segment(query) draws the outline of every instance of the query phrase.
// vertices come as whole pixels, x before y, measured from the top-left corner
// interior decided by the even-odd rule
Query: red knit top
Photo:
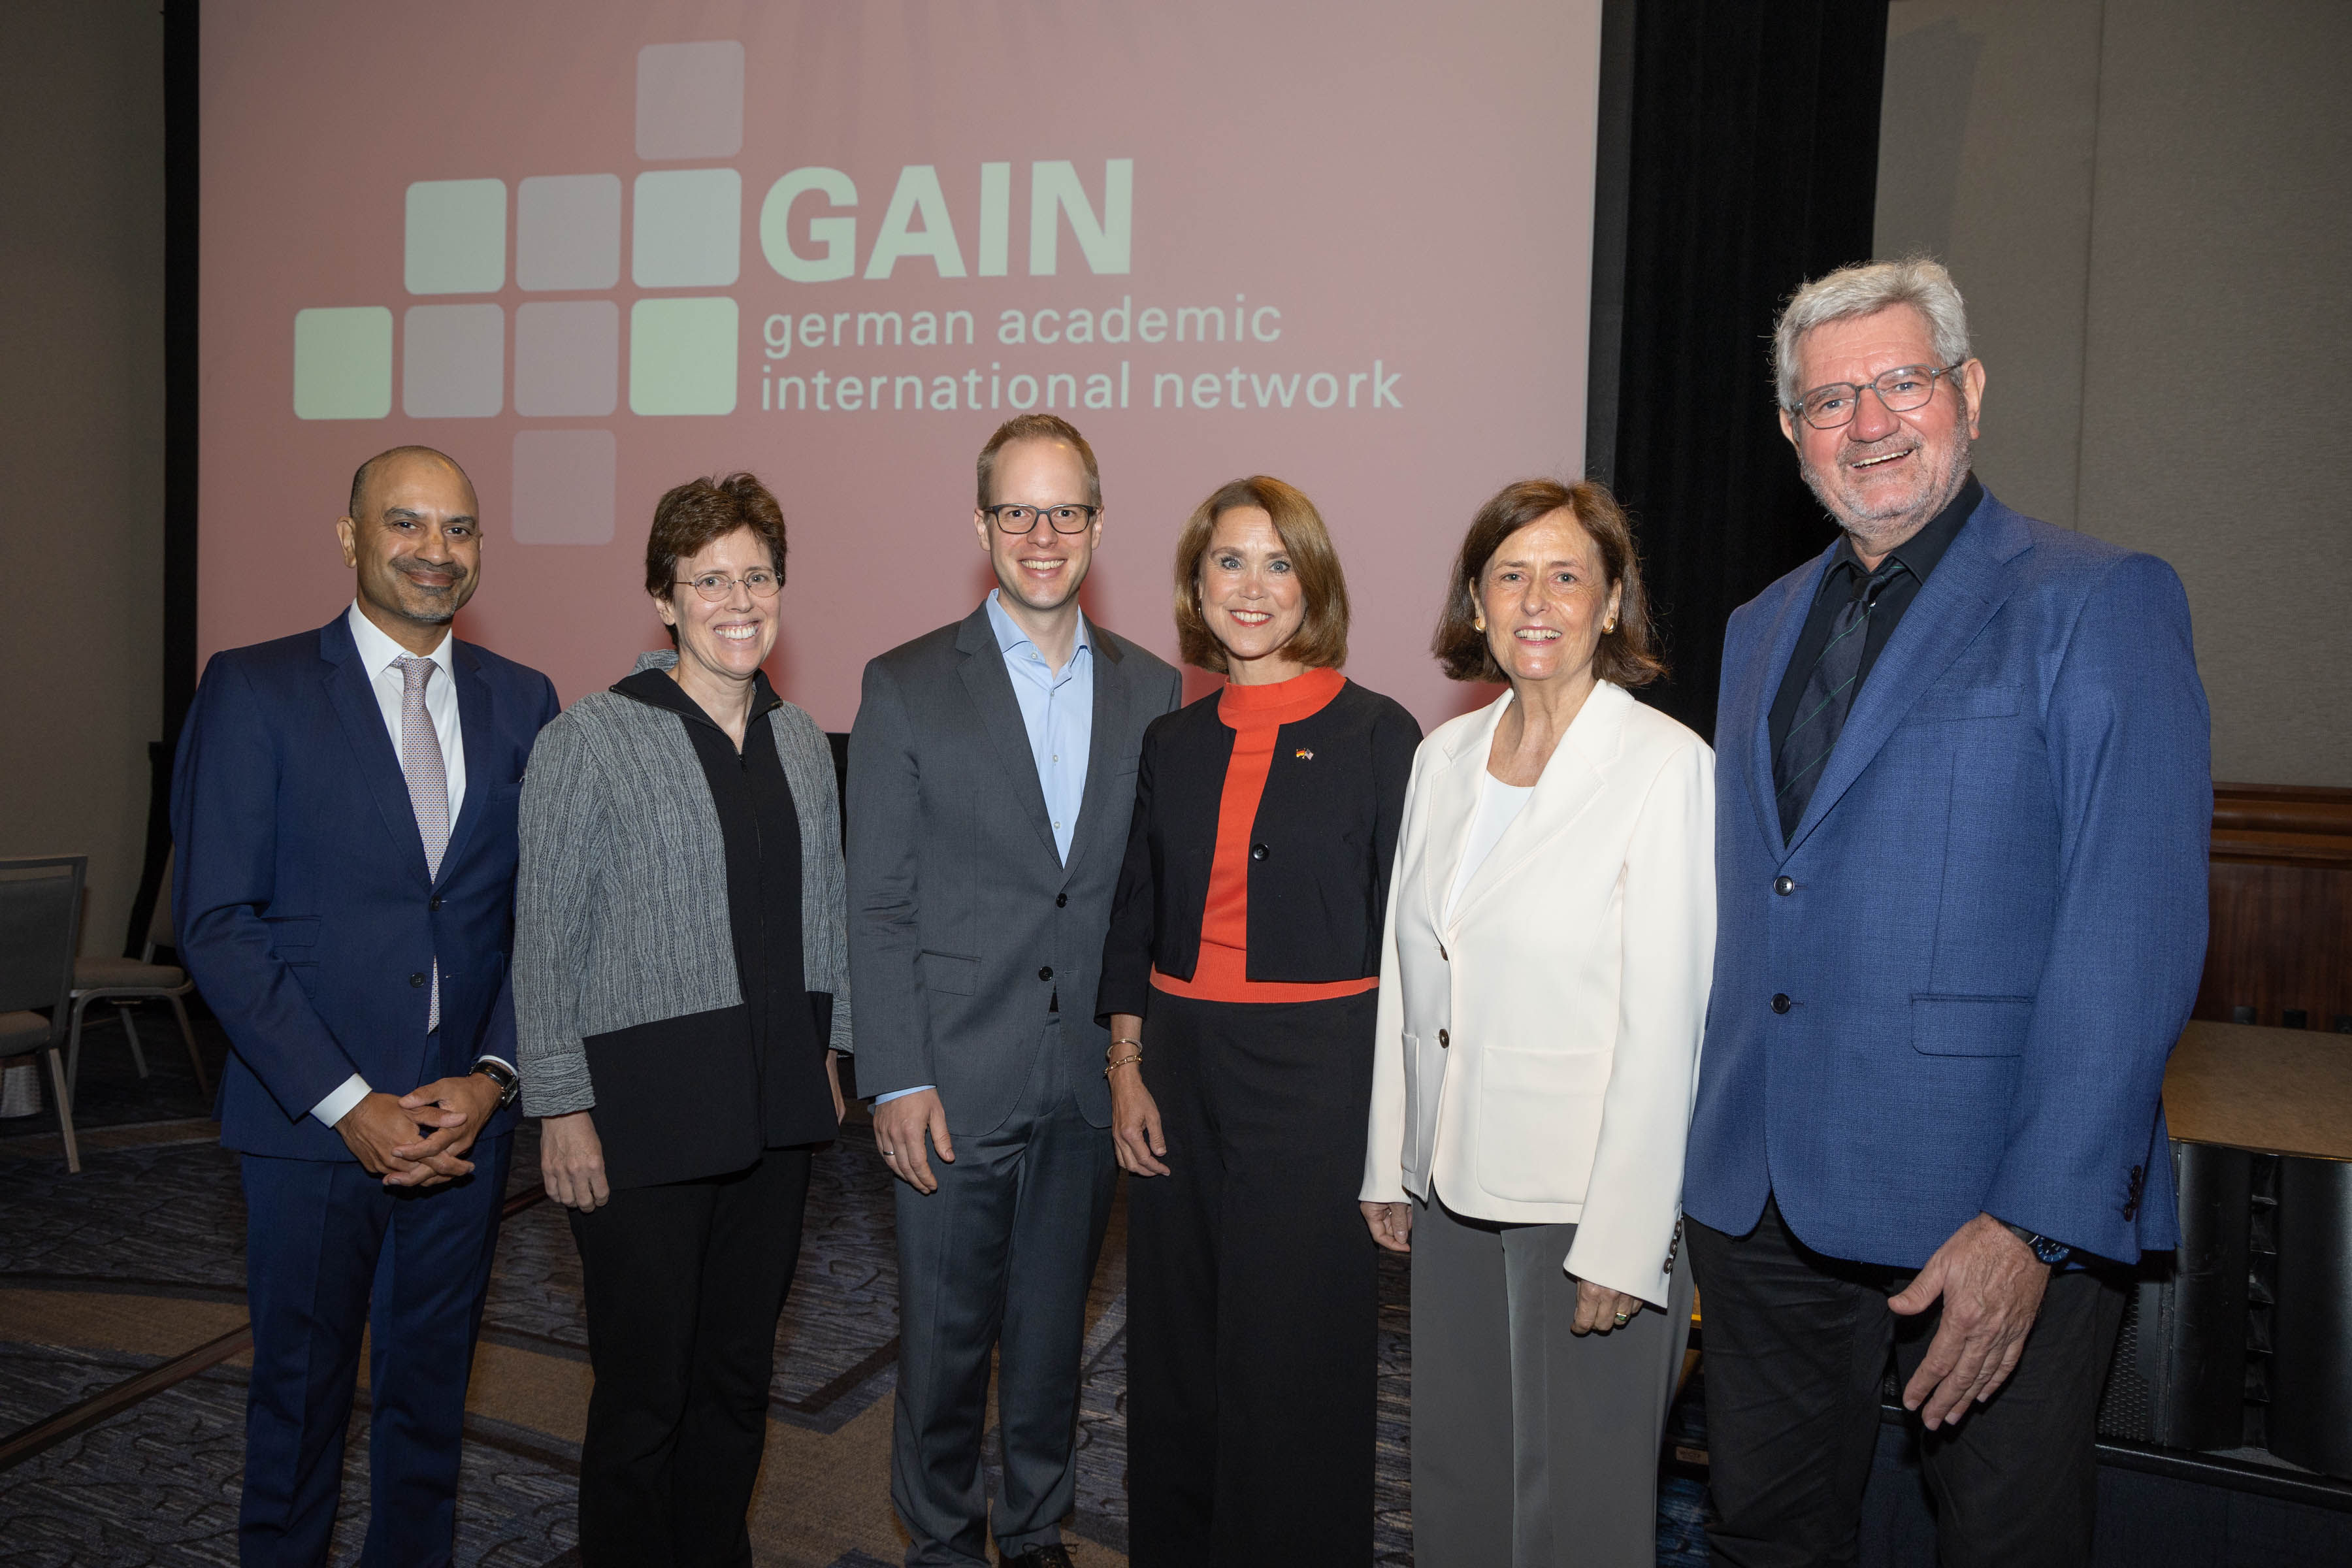
[[[1179,980],[1153,968],[1150,983],[1156,989],[1195,999],[1243,1003],[1317,1001],[1356,995],[1377,988],[1379,976],[1328,983],[1252,982],[1246,974],[1250,839],[1262,796],[1272,768],[1279,727],[1308,718],[1332,701],[1345,686],[1346,678],[1335,669],[1318,668],[1281,682],[1253,686],[1228,684],[1219,698],[1218,717],[1236,736],[1221,795],[1214,851],[1202,924],[1201,948],[1192,980]]]

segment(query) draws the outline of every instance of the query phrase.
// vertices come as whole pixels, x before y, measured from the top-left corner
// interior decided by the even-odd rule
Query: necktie
[[[1832,635],[1808,676],[1796,712],[1775,761],[1778,810],[1785,838],[1801,819],[1852,707],[1860,682],[1871,615],[1879,595],[1897,574],[1907,569],[1891,555],[1865,580],[1860,580],[1832,622]]]
[[[427,687],[438,666],[429,658],[404,656],[395,660],[404,677],[401,729],[401,762],[431,877],[436,878],[450,833],[446,762],[425,701]],[[437,1029],[439,1019],[437,956],[433,964],[427,1032]]]

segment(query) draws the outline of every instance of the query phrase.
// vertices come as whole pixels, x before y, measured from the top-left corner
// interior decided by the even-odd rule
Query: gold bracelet
[[[1121,1067],[1133,1063],[1139,1064],[1142,1059],[1142,1054],[1139,1051],[1118,1058],[1109,1063],[1104,1069],[1104,1076],[1108,1079],[1111,1072]]]
[[[1139,1038],[1129,1037],[1112,1039],[1111,1044],[1113,1048],[1122,1046],[1130,1046],[1140,1049],[1142,1043]]]

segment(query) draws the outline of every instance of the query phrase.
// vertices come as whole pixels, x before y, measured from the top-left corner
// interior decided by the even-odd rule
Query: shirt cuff
[[[311,1109],[310,1115],[331,1129],[373,1090],[361,1075],[354,1073]]]
[[[870,1103],[876,1107],[906,1096],[935,1089],[936,1085],[923,1085],[875,1096]]]
[[[475,1058],[477,1067],[483,1062],[494,1063],[520,1078],[520,1074],[512,1063],[505,1058],[486,1053]]]

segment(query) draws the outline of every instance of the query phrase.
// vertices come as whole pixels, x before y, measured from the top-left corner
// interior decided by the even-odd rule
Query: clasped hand
[[[482,1075],[469,1074],[438,1079],[401,1097],[371,1091],[336,1123],[336,1130],[364,1168],[392,1187],[431,1187],[470,1173],[475,1166],[464,1157],[498,1106],[499,1087]]]

